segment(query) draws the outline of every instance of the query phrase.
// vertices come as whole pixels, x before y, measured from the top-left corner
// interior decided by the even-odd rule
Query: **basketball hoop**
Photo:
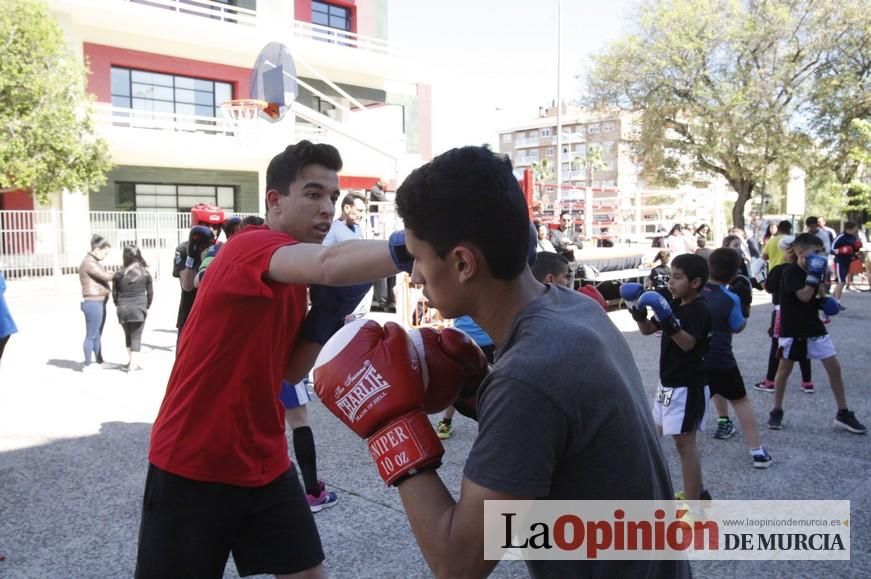
[[[234,130],[234,134],[241,142],[251,137],[256,131],[256,123],[261,111],[266,111],[269,107],[269,103],[265,101],[256,99],[235,99],[221,103],[220,107],[222,115],[232,126]]]

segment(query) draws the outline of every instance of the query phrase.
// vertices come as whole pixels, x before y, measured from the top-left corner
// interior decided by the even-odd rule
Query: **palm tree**
[[[588,188],[592,188],[592,183],[594,172],[603,168],[607,165],[604,159],[604,151],[601,145],[591,145],[587,147],[586,156],[578,156],[573,159],[572,164],[573,171],[583,167],[586,171],[586,183]]]
[[[540,200],[543,196],[545,191],[545,182],[554,178],[555,174],[554,164],[550,161],[546,159],[542,159],[541,161],[533,162],[531,166],[533,170],[535,180],[538,185],[538,196]]]

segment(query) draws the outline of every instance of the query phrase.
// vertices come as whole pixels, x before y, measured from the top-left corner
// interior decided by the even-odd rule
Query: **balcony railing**
[[[535,147],[539,146],[539,137],[528,137],[526,138],[517,138],[515,141],[515,148],[528,147]]]
[[[94,120],[99,125],[116,127],[205,134],[231,137],[236,136],[238,129],[233,123],[222,117],[210,117],[114,107],[107,103],[94,103]],[[326,131],[321,127],[302,122],[297,122],[294,130],[297,138],[323,139]],[[255,131],[260,127],[267,126],[263,120],[255,119],[251,128]]]
[[[354,48],[391,56],[399,56],[399,52],[395,44],[383,39],[359,34],[352,32],[302,21],[294,20],[294,34],[296,38],[312,40]]]
[[[224,22],[252,27],[256,26],[256,10],[234,6],[211,0],[123,0],[134,4],[138,4],[216,20]]]
[[[209,117],[183,114],[114,107],[106,103],[94,103],[94,118],[99,125],[143,129],[150,129],[167,131],[200,133],[218,135],[235,136],[236,129],[234,125],[222,117]]]

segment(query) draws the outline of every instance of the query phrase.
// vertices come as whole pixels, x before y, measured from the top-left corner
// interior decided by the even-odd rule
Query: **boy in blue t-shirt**
[[[717,430],[713,438],[726,440],[735,434],[735,428],[728,416],[727,401],[731,404],[740,423],[753,460],[754,468],[767,468],[773,459],[761,445],[759,432],[750,400],[747,395],[742,376],[732,350],[732,334],[742,332],[749,314],[749,298],[741,299],[738,294],[748,296],[751,290],[749,282],[736,278],[742,257],[732,248],[720,248],[713,251],[709,259],[710,277],[701,294],[711,314],[712,336],[709,349],[704,359],[704,365],[713,401],[719,416]],[[725,285],[731,282],[736,285],[738,291],[734,292]],[[742,307],[742,301],[747,302],[748,307]]]
[[[487,360],[490,364],[494,364],[495,354],[495,345],[492,339],[472,320],[471,316],[466,315],[455,319],[453,323],[453,327],[466,332],[481,349],[485,355]],[[453,432],[452,423],[452,419],[456,411],[454,406],[449,406],[444,412],[441,419],[438,423],[436,429],[438,438],[444,440],[450,438]]]

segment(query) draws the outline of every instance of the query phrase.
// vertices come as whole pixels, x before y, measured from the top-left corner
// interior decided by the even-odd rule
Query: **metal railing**
[[[399,56],[399,50],[395,44],[383,39],[302,21],[295,20],[293,34],[297,38],[317,41],[369,51],[375,53],[391,56]]]
[[[143,5],[190,15],[217,20],[228,23],[254,27],[256,23],[256,10],[234,6],[224,3],[211,0],[123,0],[132,4]]]
[[[108,240],[112,247],[104,263],[109,268],[120,265],[123,248],[132,245],[138,245],[154,276],[170,275],[176,246],[187,238],[190,227],[190,213],[129,211],[92,211],[85,214],[66,214],[56,209],[40,210],[0,210],[0,269],[7,279],[48,276],[75,273],[81,261],[90,248],[91,235],[97,234]]]
[[[107,103],[93,103],[94,120],[100,125],[129,128],[198,133],[226,136],[234,136],[237,130],[233,123],[222,117],[211,117],[115,107]]]

